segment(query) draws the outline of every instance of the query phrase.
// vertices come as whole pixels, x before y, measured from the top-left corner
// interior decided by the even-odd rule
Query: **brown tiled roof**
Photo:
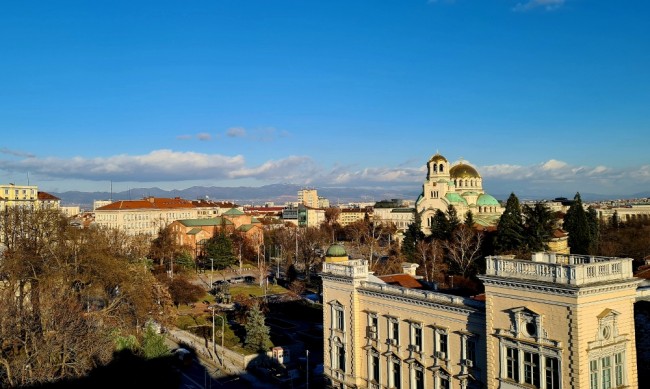
[[[637,270],[636,274],[633,275],[636,277],[646,279],[650,279],[650,265],[641,265]]]
[[[57,197],[46,192],[41,192],[39,191],[37,195],[38,199],[43,201],[46,200],[59,200],[61,199]]]
[[[387,283],[387,284],[396,285],[407,288],[416,289],[420,289],[424,286],[416,279],[412,276],[407,274],[395,274],[393,275],[378,276],[378,278]]]
[[[148,199],[136,200],[124,200],[115,202],[102,207],[97,208],[97,210],[119,210],[142,209],[172,209],[195,208],[194,204],[191,201],[179,198],[146,198]]]
[[[557,229],[553,231],[553,237],[556,238],[562,238],[567,236],[568,235],[567,232],[561,229]]]

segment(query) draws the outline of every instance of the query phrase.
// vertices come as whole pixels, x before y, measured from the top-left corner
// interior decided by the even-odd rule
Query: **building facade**
[[[461,161],[453,165],[443,156],[437,153],[427,163],[427,173],[426,180],[423,184],[423,190],[416,202],[416,211],[421,220],[422,230],[425,234],[430,234],[433,218],[437,210],[446,211],[450,205],[454,207],[458,216],[462,221],[468,211],[472,212],[475,222],[485,227],[496,225],[504,209],[496,199],[483,191],[482,178],[475,168]]]
[[[334,388],[550,388],[637,388],[637,375],[633,308],[638,281],[632,274],[632,259],[538,253],[531,260],[491,257],[486,258],[486,273],[480,277],[485,285],[485,294],[467,299],[430,290],[416,289],[390,284],[370,273],[366,260],[326,259],[322,269],[324,314],[324,368]]]

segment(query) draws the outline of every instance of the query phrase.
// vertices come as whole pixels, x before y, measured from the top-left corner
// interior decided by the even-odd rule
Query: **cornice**
[[[531,280],[525,280],[483,275],[478,277],[483,281],[484,285],[489,285],[505,287],[515,289],[519,289],[557,295],[572,296],[584,296],[633,288],[636,289],[637,280],[631,279],[613,283],[584,285],[580,286],[550,283]]]
[[[403,296],[400,296],[388,293],[381,293],[373,290],[369,290],[361,288],[356,289],[360,295],[379,298],[385,300],[398,302],[425,307],[443,310],[451,312],[466,314],[478,313],[485,314],[485,310],[482,310],[474,308],[455,305],[449,305],[415,298],[411,298]]]

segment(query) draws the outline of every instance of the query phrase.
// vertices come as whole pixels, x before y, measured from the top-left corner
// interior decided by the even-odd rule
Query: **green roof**
[[[330,246],[327,250],[325,256],[328,257],[347,257],[347,253],[345,249],[341,244],[335,243]]]
[[[488,194],[482,194],[477,200],[477,205],[481,206],[494,205],[498,206],[500,205],[498,201],[492,196]]]
[[[251,223],[262,223],[255,217],[251,217]]]
[[[222,214],[224,215],[237,216],[243,215],[246,214],[242,211],[236,208],[232,208]]]
[[[213,226],[227,225],[231,225],[233,224],[230,220],[219,217],[215,218],[201,219],[189,219],[179,220],[180,223],[187,227]]]
[[[445,198],[452,203],[461,203],[467,205],[467,201],[457,193],[450,192],[445,195]]]
[[[239,227],[238,230],[245,232],[249,231],[250,229],[254,227],[252,224],[244,224]]]
[[[186,234],[190,235],[194,235],[197,234],[202,231],[202,229],[197,227],[193,228]]]

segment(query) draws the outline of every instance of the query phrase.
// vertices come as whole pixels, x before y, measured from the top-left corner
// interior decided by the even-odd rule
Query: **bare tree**
[[[483,236],[482,232],[473,229],[463,224],[453,231],[450,241],[445,241],[444,246],[447,250],[447,254],[450,261],[457,271],[465,277],[469,275],[473,270],[476,261],[480,256],[480,252]]]
[[[421,264],[423,268],[424,275],[427,282],[433,282],[438,278],[437,275],[440,270],[437,265],[440,263],[440,260],[443,256],[443,245],[440,240],[434,239],[430,241],[421,240],[416,243],[416,251]]]

